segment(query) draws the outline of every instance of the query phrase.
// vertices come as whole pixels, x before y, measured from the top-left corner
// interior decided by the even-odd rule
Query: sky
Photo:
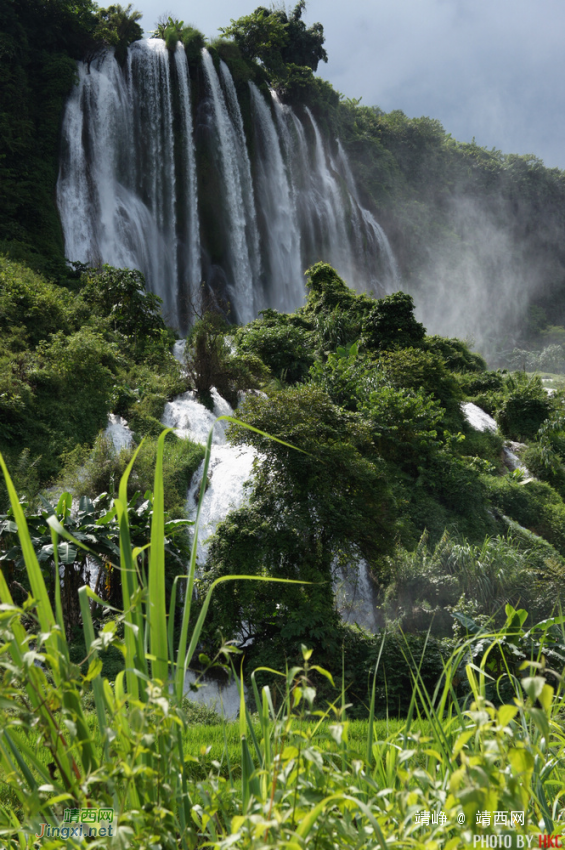
[[[563,36],[565,29],[565,3],[561,0],[346,0],[309,0],[304,18],[307,24],[319,21],[323,24],[329,61],[320,65],[317,72],[347,97],[362,98],[362,103],[389,111],[399,108],[410,117],[428,116],[439,120],[452,137],[509,153],[532,154],[543,160],[546,166],[565,168],[565,54]],[[143,13],[142,25],[147,34],[164,12],[194,25],[210,38],[218,36],[218,28],[262,5],[270,6],[269,0],[206,0],[200,4],[180,0],[135,0],[134,7]],[[292,10],[294,0],[286,5]]]

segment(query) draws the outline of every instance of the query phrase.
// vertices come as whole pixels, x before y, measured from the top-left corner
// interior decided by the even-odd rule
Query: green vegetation
[[[323,45],[325,41],[322,24],[316,23],[307,28],[302,18],[306,5],[305,0],[300,0],[289,15],[285,10],[259,7],[250,15],[231,21],[231,26],[219,29],[223,35],[234,40],[244,58],[250,61],[259,60],[271,76],[276,80],[284,80],[288,73],[295,69],[306,69],[315,72],[320,61],[327,62],[327,55]]]
[[[21,829],[59,823],[64,807],[114,806],[119,847],[358,847],[468,845],[483,832],[475,817],[480,810],[525,811],[524,832],[554,831],[563,815],[563,620],[559,616],[565,576],[565,424],[561,381],[549,397],[535,368],[563,371],[565,255],[560,241],[565,205],[564,174],[537,161],[456,143],[430,118],[411,119],[344,99],[313,73],[326,58],[322,26],[303,23],[304,0],[291,11],[261,8],[226,27],[209,52],[232,68],[249,132],[248,79],[275,86],[283,101],[310,106],[321,126],[340,134],[364,202],[386,226],[400,263],[406,291],[378,299],[356,294],[325,262],[308,269],[308,302],[292,315],[267,310],[245,327],[231,327],[217,311],[208,310],[191,327],[182,369],[170,352],[175,338],[137,270],[66,266],[54,197],[59,127],[64,101],[75,79],[75,60],[106,44],[123,63],[128,45],[141,36],[138,12],[116,5],[101,10],[89,0],[11,0],[0,8],[0,181],[0,450],[16,482],[0,488],[0,833],[9,850],[24,846]],[[489,349],[491,368],[464,342],[428,334],[413,310],[432,273],[428,258],[440,251],[456,297],[459,263],[478,246],[457,210],[472,197],[472,212],[528,256],[542,295],[530,295],[527,322],[511,324]],[[210,451],[161,430],[164,404],[189,388],[210,408],[212,386],[238,410],[228,435],[233,445],[253,445],[260,453],[247,502],[223,518],[197,574],[196,535],[187,535],[186,492],[196,468],[205,460],[199,508],[207,485]],[[242,647],[240,726],[217,726],[213,712],[186,703],[184,678],[189,663],[204,671],[212,658],[228,671]],[[362,558],[383,630],[375,634],[341,620],[335,605],[336,581]],[[185,46],[196,96],[203,34],[170,16],[156,31],[172,51],[180,40]],[[118,453],[103,432],[110,412],[128,419],[134,444]],[[479,432],[467,423],[460,405],[471,400],[496,418],[499,433]],[[503,439],[525,441],[522,457],[532,475],[505,469]],[[446,812],[447,823],[417,825],[419,811]],[[96,592],[84,583],[93,565],[99,570]]]
[[[201,50],[206,46],[206,40],[203,34],[194,27],[190,25],[185,25],[183,21],[168,16],[167,19],[159,22],[157,28],[150,34],[154,38],[160,38],[164,40],[168,49],[174,51],[178,42],[182,43],[185,49],[188,62],[193,63],[200,59]]]
[[[116,59],[122,64],[125,62],[128,46],[135,41],[140,40],[143,36],[143,31],[138,22],[142,16],[140,12],[132,10],[131,2],[125,9],[119,4],[113,5],[105,9],[98,9],[96,13],[96,25],[92,35],[95,42],[114,47]]]
[[[298,663],[301,643],[308,642],[337,680],[345,682],[354,713],[363,714],[369,701],[369,670],[378,652],[379,638],[342,623],[334,609],[336,570],[363,557],[370,567],[374,596],[384,622],[422,641],[431,630],[421,673],[427,688],[431,688],[450,649],[457,614],[500,621],[506,604],[525,605],[536,620],[550,616],[561,601],[565,557],[562,446],[565,430],[558,396],[548,397],[539,379],[492,371],[460,341],[426,336],[424,327],[414,319],[412,299],[401,292],[376,301],[349,289],[330,266],[320,263],[308,270],[309,296],[305,307],[286,317],[269,310],[233,336],[238,353],[252,354],[270,368],[273,379],[239,405],[238,418],[258,431],[232,426],[231,441],[255,445],[261,456],[248,503],[232,512],[217,528],[199,584],[203,593],[217,578],[243,574],[308,580],[310,585],[254,588],[245,581],[218,590],[204,630],[208,656],[216,653],[222,639],[254,640],[245,650],[246,676],[256,665],[281,670],[285,663]],[[392,640],[385,650],[377,688],[383,699],[378,710],[407,711],[410,674]],[[542,481],[527,480],[519,473],[509,474],[502,463],[502,437],[530,439],[529,452],[546,471]],[[464,420],[460,403],[471,399],[496,415],[502,435],[477,431]],[[265,432],[302,450],[298,453],[262,436]],[[258,678],[276,688],[271,675],[263,671]],[[228,348],[215,337],[218,352]]]
[[[55,204],[55,188],[58,170],[59,135],[64,105],[76,79],[76,61],[104,45],[115,46],[117,58],[123,60],[128,45],[143,36],[138,21],[141,14],[115,4],[106,9],[100,8],[91,0],[8,0],[0,7],[0,77],[2,81],[0,92],[0,182],[2,186],[2,203],[0,211],[0,250],[9,250],[14,259],[24,259],[35,269],[45,270],[54,277],[66,278],[62,232]]]
[[[229,343],[226,337],[229,327],[224,319],[218,314],[209,312],[195,322],[188,336],[185,351],[185,362],[188,378],[200,401],[212,409],[211,389],[214,387],[232,406],[238,405],[238,391],[258,388],[269,376],[269,368],[256,354],[244,351],[237,354],[231,353]]]
[[[191,604],[197,539],[193,544],[180,638],[173,637],[172,609],[166,614],[162,459],[165,433],[159,440],[147,575],[135,569],[139,551],[130,549],[126,471],[113,507],[119,522],[124,613],[108,621],[96,637],[89,604],[96,596],[87,586],[79,590],[86,654],[80,666],[72,662],[66,637],[59,583],[55,581],[55,606],[53,610],[17,494],[1,460],[32,594],[22,607],[15,605],[4,576],[0,573],[2,712],[0,731],[0,826],[6,847],[12,850],[26,832],[39,832],[42,823],[59,829],[49,846],[63,848],[69,835],[62,809],[112,808],[114,837],[124,846],[221,847],[237,842],[246,848],[306,846],[313,841],[324,846],[366,848],[393,840],[406,846],[448,842],[451,848],[468,845],[488,833],[478,813],[495,810],[523,812],[523,824],[488,826],[489,834],[533,836],[543,830],[553,834],[562,816],[563,773],[562,678],[548,663],[564,663],[563,617],[547,621],[526,632],[527,611],[507,605],[503,628],[492,634],[467,617],[460,618],[471,637],[461,640],[444,664],[434,691],[424,688],[420,665],[406,642],[404,655],[411,663],[412,694],[404,724],[375,724],[376,689],[373,683],[368,722],[360,728],[348,720],[345,690],[337,691],[327,708],[317,709],[313,674],[333,684],[331,674],[311,661],[312,651],[302,647],[302,663],[281,674],[284,694],[277,709],[271,689],[251,681],[258,715],[252,722],[240,683],[239,758],[233,758],[233,737],[224,726],[220,759],[209,761],[207,746],[194,755],[195,745],[214,736],[194,727],[195,716],[183,696],[184,673],[196,647],[215,585],[210,588],[197,620]],[[126,663],[112,687],[102,673],[100,651],[112,644],[120,646]],[[55,554],[64,541],[84,549],[54,515],[48,518]],[[468,696],[461,704],[452,698],[457,680],[465,678]],[[510,688],[514,703],[492,704],[493,683],[499,695]],[[420,810],[438,815],[421,824]],[[124,625],[124,639],[116,637],[120,623]],[[164,687],[170,675],[174,687]]]
[[[178,365],[169,350],[174,337],[165,326],[159,312],[160,300],[144,291],[143,276],[139,272],[106,268],[85,272],[73,279],[73,291],[50,282],[21,263],[0,256],[0,448],[15,469],[23,452],[37,469],[37,484],[48,483],[61,474],[66,459],[82,446],[92,447],[98,432],[106,426],[108,412],[113,411],[127,417],[138,436],[161,433],[160,419],[165,402],[185,389]]]
[[[560,601],[565,552],[565,431],[559,394],[548,397],[539,378],[490,370],[463,342],[428,335],[414,316],[413,298],[401,292],[378,300],[354,293],[327,264],[318,263],[309,270],[306,306],[288,316],[269,309],[248,325],[234,330],[217,313],[207,312],[195,324],[186,342],[184,374],[169,351],[174,338],[159,316],[159,299],[145,292],[139,272],[113,269],[79,270],[65,289],[7,257],[0,264],[3,346],[0,375],[4,386],[1,446],[23,491],[32,502],[47,483],[95,501],[102,492],[112,495],[136,448],[117,451],[101,432],[110,411],[127,417],[137,442],[146,437],[129,478],[128,499],[150,492],[164,404],[190,387],[210,407],[212,386],[238,408],[238,419],[257,431],[232,425],[231,441],[255,445],[261,455],[249,501],[220,522],[198,581],[201,600],[214,581],[233,574],[309,581],[308,585],[276,587],[238,582],[218,589],[201,638],[206,655],[214,657],[224,639],[254,640],[246,650],[244,676],[260,665],[278,669],[297,662],[304,641],[324,657],[326,666],[347,688],[355,716],[367,715],[369,676],[381,639],[341,622],[334,604],[336,574],[364,557],[382,621],[413,635],[418,656],[431,629],[421,676],[431,689],[450,650],[455,613],[499,619],[505,604],[525,605],[536,619],[549,616]],[[183,519],[188,485],[203,456],[203,448],[169,434],[163,448],[164,505],[172,519]],[[463,419],[462,401],[471,400],[496,416],[503,437],[530,440],[527,457],[538,480],[525,482],[519,474],[504,474],[501,435],[477,432]],[[393,639],[384,651],[376,692],[383,697],[376,712],[408,710],[411,673]],[[492,555],[510,565],[502,577],[488,566]],[[175,558],[168,564],[169,585],[182,569]],[[534,532],[537,546],[520,535]],[[259,679],[276,687],[266,671]]]

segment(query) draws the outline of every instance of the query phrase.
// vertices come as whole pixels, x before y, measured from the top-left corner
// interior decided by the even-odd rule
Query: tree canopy
[[[270,10],[260,5],[252,14],[231,21],[231,26],[219,29],[224,35],[233,39],[239,47],[243,57],[249,60],[259,60],[265,67],[267,71],[279,76],[284,76],[285,66],[293,65],[307,67],[316,72],[320,60],[327,63],[327,54],[323,46],[325,40],[321,23],[315,23],[308,28],[302,18],[306,5],[305,0],[300,1],[289,16],[284,10]]]

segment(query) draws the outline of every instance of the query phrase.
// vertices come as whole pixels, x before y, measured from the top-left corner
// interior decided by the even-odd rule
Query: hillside
[[[217,592],[201,647],[213,658],[223,638],[246,644],[247,672],[259,663],[280,669],[309,643],[337,676],[343,660],[356,712],[367,703],[367,676],[379,647],[375,636],[338,617],[339,579],[362,579],[378,625],[412,634],[414,653],[427,646],[423,676],[430,686],[461,623],[502,622],[507,603],[528,610],[532,623],[550,615],[561,599],[565,552],[565,430],[560,393],[548,396],[539,377],[495,368],[536,357],[551,341],[558,372],[565,315],[562,230],[565,205],[563,174],[532,160],[456,143],[431,118],[413,120],[343,99],[314,73],[324,56],[322,27],[304,25],[302,2],[290,14],[260,10],[234,23],[207,47],[199,31],[170,20],[150,45],[139,43],[140,30],[132,10],[27,0],[2,7],[2,178],[6,200],[0,216],[0,447],[36,525],[46,561],[51,568],[41,496],[49,487],[92,498],[111,493],[144,437],[127,496],[139,499],[139,546],[146,540],[151,473],[166,405],[190,392],[190,402],[214,408],[213,386],[254,432],[233,426],[230,446],[251,445],[259,454],[249,496],[223,519],[200,567],[201,591],[228,574],[250,574],[308,581],[299,586],[238,586]],[[170,520],[185,517],[187,490],[203,457],[203,447],[170,433],[165,444],[165,504]],[[391,642],[378,692],[404,711],[411,680],[398,643]],[[143,223],[133,240],[97,211],[96,163],[106,166],[115,151],[122,172],[102,175],[120,222]],[[107,265],[96,250],[125,245],[148,263],[147,273]],[[127,419],[135,446],[117,452],[103,435],[109,413]],[[2,525],[3,559],[12,579],[25,584],[10,517]],[[122,122],[102,146],[97,128],[117,125],[101,120],[100,90],[109,92]],[[499,432],[472,428],[461,407],[471,402],[495,418]],[[517,441],[528,474],[504,465],[503,440]],[[66,266],[63,228],[85,244],[85,256]],[[168,554],[168,593],[179,568],[177,553]],[[169,81],[166,98],[143,100],[143,85],[152,93]],[[187,337],[183,364],[172,355],[176,337]],[[119,99],[130,82],[139,89],[127,110]],[[142,168],[151,149],[161,171]],[[118,593],[108,565],[107,601]],[[133,132],[140,115],[147,117],[143,139]],[[136,167],[153,183],[135,184]],[[225,167],[231,150],[234,190]],[[337,255],[336,269],[319,252]],[[194,148],[185,131],[194,125]],[[198,264],[188,248],[199,245]]]

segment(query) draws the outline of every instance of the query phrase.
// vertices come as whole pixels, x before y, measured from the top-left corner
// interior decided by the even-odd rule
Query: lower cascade
[[[220,415],[233,415],[233,408],[212,388],[214,407],[212,412],[197,401],[193,392],[187,392],[166,404],[161,424],[172,428],[178,437],[205,444],[211,427],[214,431],[207,477],[207,485],[201,509],[198,529],[197,564],[200,569],[204,566],[208,551],[208,542],[218,525],[230,512],[244,504],[247,497],[248,487],[252,483],[254,463],[260,462],[260,456],[254,448],[247,446],[231,446],[226,440],[225,427],[228,423],[214,421]],[[372,632],[382,627],[382,619],[375,607],[372,583],[367,562],[361,557],[348,564],[334,564],[334,586],[338,611],[345,622],[358,625]],[[188,671],[186,681],[186,689],[190,699],[214,708],[228,718],[236,717],[239,710],[239,693],[235,682],[227,684],[215,678],[205,676],[201,690],[193,691],[191,687],[197,679],[196,673]],[[195,519],[204,469],[204,460],[192,478],[187,497],[187,516]],[[175,347],[175,356],[182,362],[185,342],[178,342]],[[113,418],[108,427],[108,435],[115,426]]]
[[[375,594],[368,564],[365,559],[361,558],[343,565],[334,565],[334,588],[337,608],[343,621],[349,624],[355,624],[375,634],[384,624],[384,620],[375,606]]]
[[[162,298],[165,321],[184,332],[207,297],[220,304],[232,320],[245,323],[266,307],[289,312],[303,304],[305,293],[303,269],[322,258],[359,289],[381,296],[392,289],[399,273],[387,237],[371,212],[363,207],[341,142],[325,138],[309,108],[294,109],[250,83],[236,87],[228,66],[203,49],[200,63],[189,63],[180,41],[172,52],[160,38],[132,43],[122,67],[110,47],[78,65],[78,82],[68,99],[63,122],[57,197],[68,260],[95,265],[103,263],[142,270],[149,289]]]

